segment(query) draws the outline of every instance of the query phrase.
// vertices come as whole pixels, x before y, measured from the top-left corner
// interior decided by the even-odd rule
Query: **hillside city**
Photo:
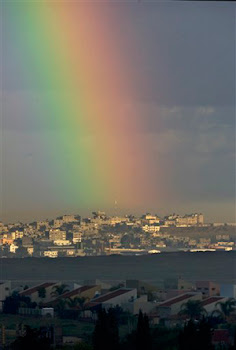
[[[145,214],[140,217],[136,217],[132,215],[118,216],[109,216],[104,212],[98,211],[92,213],[92,217],[88,218],[83,218],[78,215],[64,215],[53,220],[37,221],[30,223],[24,223],[4,224],[0,222],[0,257],[46,257],[50,258],[107,255],[115,254],[128,255],[155,254],[167,251],[188,251],[192,252],[201,251],[228,251],[235,250],[236,234],[234,223],[204,223],[204,215],[198,213],[182,215],[174,214],[161,218],[157,215]]]

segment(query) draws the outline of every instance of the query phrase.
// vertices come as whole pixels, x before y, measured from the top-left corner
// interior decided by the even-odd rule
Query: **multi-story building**
[[[182,227],[192,226],[203,225],[204,223],[204,219],[203,214],[194,213],[189,215],[187,214],[183,216],[177,215],[175,214],[165,217],[164,224],[166,226],[180,226],[178,227],[184,226]]]
[[[59,229],[51,229],[49,232],[49,240],[53,241],[58,240],[66,240],[66,231],[62,231]]]
[[[22,239],[24,235],[24,233],[25,232],[21,231],[16,230],[15,233],[15,238],[13,239]]]
[[[186,215],[182,217],[178,216],[176,219],[176,224],[179,225],[184,225],[191,226],[200,225],[204,223],[203,214],[199,214],[195,213],[195,214]]]
[[[144,215],[143,215],[141,219],[143,224],[153,225],[154,224],[158,224],[160,223],[160,219],[155,215],[152,215],[148,213]]]
[[[111,218],[107,220],[107,224],[113,226],[115,226],[117,224],[125,223],[129,221],[128,217],[111,217]]]
[[[209,281],[197,281],[196,284],[196,288],[197,292],[198,292],[202,293],[203,297],[219,296],[220,294],[220,286],[217,284],[213,282]]]
[[[74,216],[76,215],[63,215],[62,218],[63,222],[66,223],[70,223],[80,221],[80,217],[78,215]]]
[[[73,237],[72,240],[74,244],[79,243],[83,242],[82,241],[82,233],[80,232],[74,232],[72,233]]]

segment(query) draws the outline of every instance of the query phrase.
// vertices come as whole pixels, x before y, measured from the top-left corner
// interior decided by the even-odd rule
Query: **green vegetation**
[[[230,316],[233,311],[235,311],[236,301],[234,298],[230,298],[224,302],[219,302],[215,305],[219,305],[220,306],[220,310],[219,311],[223,318],[226,319]]]
[[[75,336],[89,338],[94,330],[94,324],[86,322],[80,322],[75,320],[69,319],[62,319],[56,318],[50,319],[38,317],[28,316],[15,315],[5,314],[0,314],[0,324],[4,325],[6,329],[11,330],[15,330],[17,324],[29,325],[32,328],[37,328],[45,326],[54,325],[62,328],[63,334],[66,336]]]
[[[22,307],[36,308],[37,304],[35,302],[31,302],[31,301],[30,297],[18,295],[20,294],[16,292],[12,292],[14,293],[10,296],[6,297],[3,307],[3,312],[7,314],[15,314],[17,313],[19,308]]]
[[[187,316],[191,319],[199,319],[202,315],[206,314],[206,312],[201,304],[201,301],[197,300],[190,300],[186,303],[182,304],[181,310],[178,315],[182,315]]]
[[[65,284],[61,284],[56,286],[55,287],[54,285],[53,290],[51,294],[52,297],[56,298],[67,292],[69,292],[69,289],[66,287],[69,287]]]
[[[40,319],[24,318],[11,315],[8,318],[1,315],[0,320],[6,326],[18,323],[27,324],[32,323],[25,327],[25,331],[16,338],[7,349],[12,350],[25,349],[23,350],[34,349],[42,349],[46,350],[50,348],[46,334],[45,329],[49,330],[49,334],[54,325],[63,327],[63,335],[75,336],[81,338],[81,342],[73,346],[59,346],[55,349],[72,350],[170,350],[216,350],[220,349],[235,350],[236,348],[234,345],[222,348],[215,348],[211,342],[213,330],[211,319],[202,317],[198,322],[191,320],[182,328],[180,327],[169,328],[159,325],[154,327],[150,327],[148,317],[140,311],[138,316],[136,325],[133,330],[129,330],[126,324],[126,333],[121,338],[119,323],[117,318],[118,310],[111,309],[107,311],[103,310],[99,311],[96,325],[70,320],[63,320],[53,319],[49,321]],[[231,336],[236,340],[235,326],[228,324]],[[49,337],[52,342],[52,337]]]

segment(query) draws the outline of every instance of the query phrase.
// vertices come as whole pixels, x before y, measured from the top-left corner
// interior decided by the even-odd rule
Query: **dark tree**
[[[201,301],[197,300],[189,300],[187,303],[183,304],[182,303],[181,311],[178,313],[181,315],[185,315],[189,317],[193,320],[194,319],[198,319],[202,317],[206,312],[202,306],[201,303]]]
[[[117,322],[114,313],[112,309],[111,309],[107,312],[108,311],[102,309],[98,313],[98,318],[93,335],[93,342],[94,350],[118,350],[119,348],[119,335]]]
[[[10,296],[6,297],[6,298],[3,305],[3,313],[15,314],[17,313],[19,308],[21,307],[25,307],[34,308],[38,305],[34,302],[31,302],[30,298],[26,296],[22,296],[18,294],[20,293],[15,292]]]
[[[176,350],[177,348],[179,333],[179,328],[167,328],[160,325],[152,329],[151,335],[152,333],[152,345],[153,349],[158,350]]]
[[[139,312],[138,321],[137,327],[136,334],[135,348],[138,350],[150,350],[151,348],[151,337],[150,332],[149,321],[147,315],[142,313],[141,309]]]
[[[44,287],[40,287],[42,288],[39,288],[38,293],[39,298],[44,299],[46,296],[46,289]]]
[[[186,324],[183,330],[180,334],[179,339],[179,350],[189,350],[189,349],[193,350],[197,350],[196,337],[196,327],[193,322],[194,321],[189,321],[187,325]]]
[[[12,343],[10,348],[13,350],[33,350],[31,349],[38,350],[42,350],[40,349],[48,350],[51,348],[50,339],[49,339],[44,335],[39,331],[41,330],[33,329],[27,325],[25,328],[25,334],[24,336],[20,336]]]
[[[236,350],[236,328],[234,331],[234,335],[233,344],[231,348],[229,349],[232,350]]]
[[[204,350],[209,350],[214,349],[214,348],[211,343],[212,335],[211,327],[208,321],[204,318],[203,318],[200,323],[198,329],[198,334],[197,341],[199,349]]]
[[[180,334],[179,343],[179,350],[190,350],[188,349],[195,350],[209,350],[214,349],[214,348],[211,343],[211,328],[209,322],[207,321],[203,318],[199,324],[195,324],[191,319]]]

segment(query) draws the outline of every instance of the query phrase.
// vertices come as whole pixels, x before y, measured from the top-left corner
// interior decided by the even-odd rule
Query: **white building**
[[[149,225],[147,224],[143,226],[142,229],[144,232],[151,233],[159,232],[160,230],[160,226],[154,225]]]
[[[60,246],[62,246],[71,245],[71,244],[70,240],[65,240],[61,239],[63,240],[54,240],[54,244]]]
[[[175,297],[169,299],[159,304],[157,308],[159,316],[162,318],[167,318],[173,315],[177,315],[180,311],[182,307],[182,305],[187,303],[190,300],[197,300],[201,301],[202,299],[202,294],[200,293],[193,293],[189,292],[189,293],[182,294]]]
[[[58,256],[58,251],[54,250],[54,251],[47,250],[49,251],[44,251],[43,254],[44,257],[55,258],[59,257]]]
[[[220,311],[221,310],[219,304],[217,303],[224,302],[228,299],[220,296],[212,296],[208,298],[204,300],[203,300],[201,304],[205,311],[210,315],[213,311],[218,310]]]
[[[15,254],[17,249],[19,248],[16,244],[12,243],[9,248],[10,252],[14,254]]]
[[[137,297],[137,289],[133,289],[121,288],[114,291],[105,294],[91,300],[88,304],[90,308],[95,308],[99,306],[100,304],[103,308],[107,309],[118,306],[122,306],[122,304],[134,301]]]

